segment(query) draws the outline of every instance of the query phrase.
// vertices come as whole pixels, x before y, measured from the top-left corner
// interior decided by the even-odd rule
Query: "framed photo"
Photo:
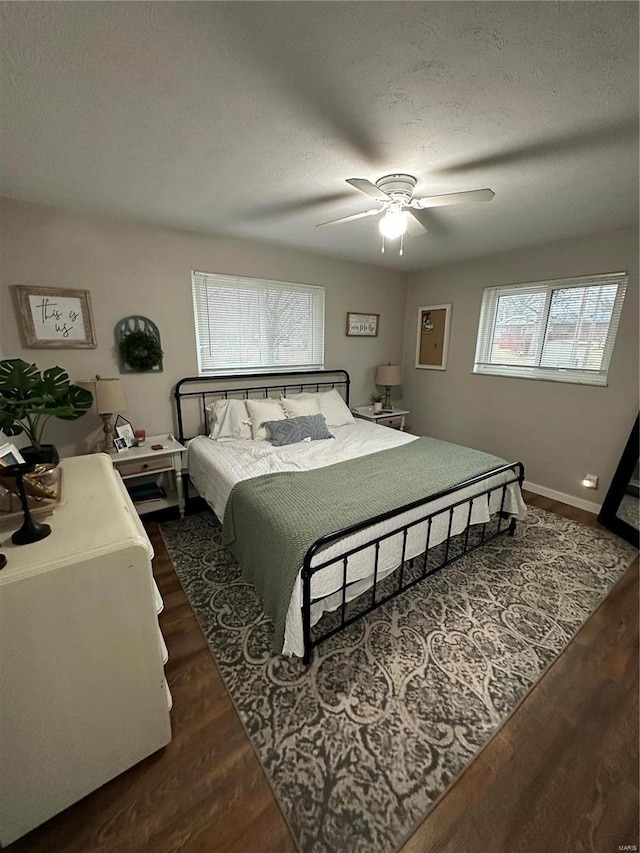
[[[123,425],[119,425],[115,427],[115,431],[118,438],[123,439],[126,443],[126,447],[132,447],[136,445],[136,441],[131,424],[127,423]]]
[[[452,303],[447,304],[419,307],[418,314],[416,352],[416,368],[446,370],[449,344]]]
[[[13,288],[18,323],[25,346],[35,348],[96,348],[96,342],[91,311],[89,291],[25,286],[18,285]]]
[[[24,464],[25,460],[15,446],[11,443],[5,443],[0,446],[0,466],[5,467],[18,464]]]
[[[373,337],[378,336],[379,314],[368,314],[351,312],[347,312],[346,321],[346,336],[360,336]]]
[[[118,453],[128,449],[127,442],[125,438],[117,437],[114,440],[114,446]]]

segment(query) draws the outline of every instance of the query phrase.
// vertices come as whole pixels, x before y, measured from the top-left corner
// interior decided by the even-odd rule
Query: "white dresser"
[[[0,530],[0,550],[9,561],[0,574],[0,843],[5,846],[171,741],[170,710],[171,700],[163,670],[166,652],[156,617],[163,605],[151,573],[152,548],[131,501],[107,454],[68,458],[61,463],[64,503],[47,520],[53,532],[45,540],[24,546],[13,546],[9,531]]]

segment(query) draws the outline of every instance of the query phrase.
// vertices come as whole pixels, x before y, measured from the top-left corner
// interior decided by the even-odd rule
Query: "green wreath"
[[[158,340],[151,332],[139,330],[127,334],[120,343],[120,350],[123,361],[136,371],[148,371],[161,364],[163,353]]]

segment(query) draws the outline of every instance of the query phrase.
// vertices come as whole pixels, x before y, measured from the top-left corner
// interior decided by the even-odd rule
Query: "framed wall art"
[[[19,285],[12,288],[14,295],[17,318],[24,346],[35,348],[96,348],[96,342],[91,310],[89,291],[25,286]]]
[[[446,370],[452,309],[452,303],[432,306],[425,306],[418,309],[417,339],[416,346],[416,368]]]
[[[346,336],[355,336],[376,337],[378,334],[379,320],[379,314],[347,312],[346,323]]]

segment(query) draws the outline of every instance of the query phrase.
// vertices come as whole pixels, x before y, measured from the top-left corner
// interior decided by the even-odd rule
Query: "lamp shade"
[[[376,373],[376,384],[383,386],[395,386],[401,384],[401,371],[398,365],[387,364],[378,366]]]
[[[126,401],[121,380],[118,378],[103,378],[97,377],[91,380],[78,381],[77,384],[82,387],[91,392],[93,396],[93,405],[91,410],[99,415],[106,414],[111,414],[126,410]]]

